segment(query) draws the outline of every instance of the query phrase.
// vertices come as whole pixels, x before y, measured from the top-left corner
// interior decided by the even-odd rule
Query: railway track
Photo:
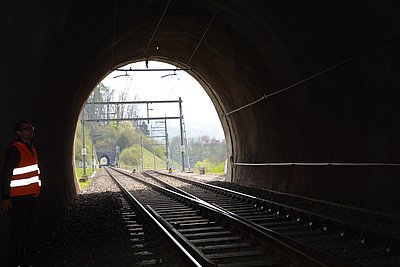
[[[352,225],[345,222],[292,207],[219,187],[199,182],[174,175],[151,171],[144,174],[156,180],[165,186],[180,192],[184,190],[186,194],[212,204],[228,213],[232,216],[247,221],[256,228],[273,236],[285,240],[288,244],[330,266],[337,266],[341,264],[348,266],[352,265],[373,266],[398,266],[400,260],[398,248],[399,241],[392,237],[375,233],[357,225]],[[170,184],[174,184],[180,188],[173,189]],[[178,179],[182,184],[176,184]]]
[[[130,174],[114,169],[110,171],[107,167],[108,172],[117,178],[121,183],[130,188],[127,189],[158,222],[166,228],[173,237],[177,239],[184,248],[203,266],[268,266],[272,265],[283,266],[352,266],[350,262],[342,259],[308,247],[303,247],[284,236],[264,231],[251,222],[224,209],[183,192],[176,189],[172,190],[155,184],[160,182],[149,183],[147,178],[140,174]],[[144,190],[143,185],[144,183],[148,188]],[[135,184],[131,185],[134,178]]]
[[[123,185],[119,180],[106,169],[108,174],[121,190],[124,196],[121,199],[123,210],[122,217],[129,232],[132,252],[136,261],[131,263],[135,266],[147,266],[151,265],[160,266],[202,266],[190,254],[187,250],[184,249],[176,239],[172,237],[169,233],[148,211]]]

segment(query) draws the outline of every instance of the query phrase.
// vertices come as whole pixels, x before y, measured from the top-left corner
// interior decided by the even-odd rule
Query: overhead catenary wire
[[[116,31],[116,25],[117,9],[117,0],[115,0],[114,13],[113,30],[113,36],[112,47],[112,51],[111,68],[114,68],[114,49],[115,45]]]
[[[170,4],[171,0],[168,0],[168,2],[157,25],[151,37],[143,54],[143,58],[145,58],[149,47],[162,21],[168,8]]]
[[[270,97],[281,93],[298,86],[311,80],[335,69],[348,63],[357,59],[373,52],[388,45],[393,42],[397,41],[400,37],[400,35],[396,35],[395,37],[379,45],[361,53],[352,57],[346,59],[326,69],[308,77],[291,85],[284,88],[268,94],[265,94],[260,98],[254,101],[243,106],[226,113],[225,112],[225,116],[228,116],[232,114],[242,110]]]
[[[132,69],[131,67],[129,68],[123,68],[113,69],[114,71],[129,72],[158,72],[175,71],[190,71],[193,69],[189,68],[163,68],[149,69],[147,68],[143,69],[137,68],[139,69]]]
[[[189,65],[190,62],[197,51],[204,38],[206,35],[219,11],[219,8],[215,13],[212,19],[206,29],[201,38],[192,54],[189,59],[187,63],[185,64],[188,65]]]

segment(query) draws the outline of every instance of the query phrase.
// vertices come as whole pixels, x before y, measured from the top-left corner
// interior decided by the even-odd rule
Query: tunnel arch
[[[354,34],[360,22],[350,15],[333,26],[326,22],[327,18],[301,6],[293,5],[294,11],[283,10],[281,6],[270,5],[260,2],[244,7],[236,1],[232,6],[211,2],[204,6],[180,2],[182,9],[169,8],[168,12],[150,43],[149,34],[136,20],[129,21],[130,13],[117,10],[115,37],[111,45],[103,46],[95,66],[98,77],[104,78],[114,68],[146,59],[169,63],[182,68],[192,68],[192,76],[201,83],[215,105],[226,135],[230,168],[227,177],[233,182],[337,202],[337,192],[325,192],[326,183],[335,185],[337,179],[349,189],[339,197],[348,204],[366,208],[380,209],[385,206],[372,208],[376,203],[367,204],[362,192],[375,193],[365,187],[358,194],[354,193],[362,179],[367,178],[369,187],[375,183],[372,173],[376,171],[387,177],[389,183],[393,182],[390,168],[370,166],[371,171],[367,175],[354,166],[347,167],[347,174],[339,168],[312,166],[251,166],[235,165],[230,163],[286,163],[299,162],[358,163],[398,161],[399,154],[376,138],[372,146],[364,133],[382,136],[382,127],[389,132],[390,125],[376,125],[371,128],[369,124],[377,116],[387,116],[389,109],[378,115],[367,112],[376,105],[371,100],[359,98],[361,87],[367,88],[370,95],[383,101],[376,89],[362,80],[363,72],[380,72],[378,68],[368,70],[362,67],[369,61],[381,60],[379,55],[373,54],[352,62],[288,91],[262,101],[229,116],[224,114],[254,101],[265,95],[295,83],[311,75],[381,44],[369,39],[363,41],[355,40],[351,45],[335,50],[339,42]],[[303,24],[297,27],[292,25],[280,26],[284,19],[295,14]],[[146,19],[153,22],[146,25],[152,34],[160,18],[158,14],[148,13]],[[342,12],[340,5],[325,6],[314,3],[323,13]],[[312,45],[293,32],[295,28],[302,31],[305,38],[318,38],[318,44]],[[393,36],[396,32],[393,28],[381,35],[378,29],[374,32],[383,41]],[[185,26],[179,22],[185,7],[185,14],[196,13],[195,17],[185,17]],[[216,17],[201,44],[196,48],[214,15]],[[272,12],[265,7],[272,7],[282,17],[272,19]],[[357,79],[360,90],[347,91]],[[311,31],[326,33],[329,27],[329,36],[318,37]],[[356,112],[351,105],[356,101],[360,109]],[[161,11],[165,6],[159,3],[154,7]],[[101,81],[92,75],[93,85]],[[84,89],[87,99],[91,86]],[[372,5],[365,8],[366,14],[373,9]],[[345,131],[351,132],[352,141],[346,136]],[[317,89],[321,84],[325,88],[322,93]],[[392,75],[382,74],[387,79],[393,79]],[[143,58],[143,50],[147,46],[147,55]],[[335,124],[347,131],[336,130]],[[393,159],[388,158],[385,153],[392,153]],[[259,17],[245,16],[249,14],[258,14]],[[118,23],[119,19],[125,22],[122,26]],[[369,119],[362,116],[365,111]],[[334,15],[327,19],[337,19]],[[308,16],[313,16],[313,21],[309,20]],[[346,119],[346,114],[350,115],[351,119]],[[353,185],[351,179],[358,180]],[[231,20],[233,14],[237,20]],[[201,16],[201,28],[198,22]],[[348,24],[353,26],[345,30]],[[356,77],[349,78],[348,73]],[[305,179],[303,173],[309,174]],[[330,43],[331,38],[337,41]]]
[[[102,154],[99,158],[99,163],[103,157],[104,158],[107,160],[107,164],[105,165],[111,165],[111,163],[110,156],[106,154]]]
[[[328,162],[339,163],[400,163],[400,126],[396,123],[400,114],[397,102],[399,61],[398,42],[386,43],[399,34],[400,20],[398,13],[400,3],[396,1],[334,1],[330,2],[310,1],[300,3],[295,1],[173,1],[153,38],[146,55],[143,55],[167,3],[163,1],[96,1],[61,1],[56,8],[50,0],[37,3],[8,1],[0,11],[2,24],[1,33],[6,37],[0,46],[2,60],[0,82],[2,89],[0,120],[6,129],[12,129],[14,123],[22,118],[29,118],[35,124],[35,143],[39,152],[44,194],[41,198],[36,226],[44,228],[54,222],[75,195],[77,190],[71,178],[74,174],[72,158],[74,135],[80,111],[94,87],[114,68],[148,57],[154,60],[167,60],[193,68],[212,99],[220,104],[220,116],[259,99],[264,95],[291,85],[347,59],[376,47],[381,47],[373,52],[276,96],[266,99],[222,119],[227,121],[232,154],[229,162],[258,163]],[[244,185],[249,185],[391,214],[400,214],[400,208],[396,204],[399,185],[398,165],[337,166],[242,166],[232,165],[232,181]],[[3,152],[14,138],[13,130],[0,132],[0,147]],[[187,64],[214,15],[214,20],[191,61]],[[0,223],[7,229],[7,219],[1,214]],[[21,80],[21,61],[27,71]],[[117,3],[116,20],[114,3]]]
[[[226,142],[227,159],[231,158],[233,154],[233,140],[231,131],[229,123],[229,120],[225,117],[226,109],[218,96],[216,92],[210,85],[202,76],[199,72],[194,69],[185,71],[200,84],[211,100],[215,108],[224,133],[225,138]],[[131,61],[125,61],[119,64],[117,68],[126,68],[126,66],[132,63],[142,62],[149,61],[161,62],[169,64],[181,69],[191,69],[188,65],[182,63],[175,60],[163,57],[150,57],[135,59]],[[227,162],[227,171],[225,176],[227,181],[233,181],[232,177],[233,173],[232,170],[233,166],[229,160]],[[85,98],[86,100],[84,104],[80,109],[80,113],[82,112],[83,108],[86,103],[88,98],[95,88],[95,86]],[[111,74],[112,70],[106,72],[101,80],[96,83],[96,86],[106,77]]]

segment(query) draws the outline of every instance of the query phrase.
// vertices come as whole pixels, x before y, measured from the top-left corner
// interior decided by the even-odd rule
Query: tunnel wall
[[[287,47],[278,55],[284,55],[279,62],[280,71],[272,72],[277,75],[272,80],[279,83],[263,90],[267,94],[286,87],[348,59],[352,60],[332,70],[289,90],[273,96],[254,105],[231,115],[232,126],[237,135],[235,162],[260,163],[314,163],[399,163],[399,157],[399,126],[393,123],[399,115],[397,100],[397,74],[399,58],[398,26],[395,22],[394,14],[386,10],[379,10],[377,5],[362,6],[361,11],[355,12],[356,6],[341,6],[339,1],[337,5],[329,6],[316,4],[313,9],[291,9],[281,10],[285,18],[296,17],[301,11],[310,23],[303,25],[285,25],[285,30],[279,27],[281,47]],[[394,203],[399,185],[397,171],[398,167],[389,166],[241,166],[235,165],[234,178],[239,183],[333,202],[387,213],[400,214],[400,207]],[[266,54],[260,51],[260,55],[265,55],[263,62],[268,62]],[[369,16],[368,21],[359,18],[364,15]],[[260,88],[255,83],[247,88]],[[258,98],[250,99],[242,102],[248,103]],[[252,128],[252,131],[244,131],[244,127]],[[278,80],[279,74],[287,76]],[[262,76],[253,80],[262,81]],[[244,104],[237,104],[233,107],[239,107]],[[255,75],[264,75],[261,71]],[[264,78],[265,84],[270,82]]]
[[[144,52],[166,5],[164,1],[28,1],[5,1],[0,12],[1,27],[0,118],[2,128],[0,146],[2,160],[6,149],[14,139],[13,126],[16,121],[27,118],[35,124],[35,144],[39,153],[43,182],[43,192],[39,202],[33,236],[39,236],[59,219],[63,210],[76,194],[72,157],[75,128],[81,108],[94,87],[115,67],[146,58],[160,60],[194,68],[192,75],[204,85],[220,116],[228,142],[228,156],[232,156],[231,171],[227,179],[241,184],[259,187],[392,214],[400,214],[396,196],[399,186],[398,167],[382,166],[340,167],[334,166],[237,166],[233,162],[256,163],[281,162],[344,162],[353,163],[399,162],[398,87],[399,55],[398,40],[300,85],[228,116],[223,114],[258,99],[262,96],[286,87],[382,44],[400,34],[399,2],[393,1],[224,1],[172,1],[146,53]],[[0,248],[4,255],[8,231],[0,231]],[[1,213],[0,224],[1,229],[9,229],[8,217]],[[203,40],[196,50],[197,45],[215,14],[215,18]],[[115,3],[118,16],[114,20]]]

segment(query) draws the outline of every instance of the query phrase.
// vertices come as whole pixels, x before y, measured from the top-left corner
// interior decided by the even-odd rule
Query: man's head
[[[33,132],[34,128],[30,122],[31,121],[24,120],[17,122],[15,125],[15,130],[17,137],[19,137],[22,141],[26,143],[30,143],[32,141],[33,137]]]

